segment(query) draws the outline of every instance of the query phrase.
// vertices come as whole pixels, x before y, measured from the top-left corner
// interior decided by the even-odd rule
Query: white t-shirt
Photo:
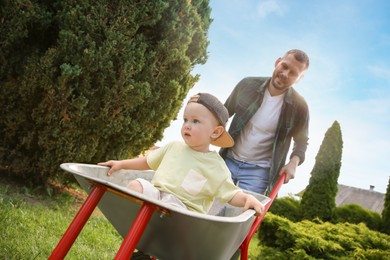
[[[271,162],[272,152],[275,134],[283,102],[284,94],[276,96],[271,96],[267,88],[262,103],[257,111],[242,130],[234,146],[231,150],[231,156],[235,159],[255,164],[264,167],[271,167]]]

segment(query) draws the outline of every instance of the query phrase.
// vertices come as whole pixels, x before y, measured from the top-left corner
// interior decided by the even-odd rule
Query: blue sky
[[[329,0],[325,1],[257,0],[210,0],[211,15],[214,20],[209,31],[209,58],[205,65],[196,67],[194,73],[200,74],[200,79],[190,92],[188,96],[201,92],[209,92],[224,102],[237,83],[245,76],[270,76],[273,70],[275,60],[290,49],[298,48],[307,52],[311,60],[311,65],[305,76],[295,87],[298,92],[304,96],[310,107],[310,139],[305,163],[298,167],[295,179],[283,187],[280,194],[285,195],[299,192],[307,186],[317,153],[326,132],[335,120],[340,123],[344,144],[339,183],[365,189],[371,185],[375,185],[375,190],[385,194],[390,173],[390,21],[387,14],[390,9],[390,0]],[[178,116],[178,120],[172,122],[158,145],[181,139],[180,132],[182,117],[182,110]]]

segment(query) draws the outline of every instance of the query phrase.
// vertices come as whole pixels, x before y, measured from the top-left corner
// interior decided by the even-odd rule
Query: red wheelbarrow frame
[[[269,203],[267,203],[264,207],[264,211],[260,216],[256,217],[256,218],[248,234],[245,239],[242,243],[240,247],[241,253],[241,260],[247,260],[248,258],[248,252],[249,246],[251,239],[255,233],[258,229],[261,223],[277,195],[280,189],[284,183],[286,178],[286,174],[284,172],[279,178],[269,196],[270,200],[271,199]]]
[[[90,193],[78,212],[49,258],[50,259],[63,259],[66,255],[94,210],[97,206],[100,200],[106,191],[115,192],[116,191],[98,183],[93,183],[93,187]],[[136,248],[137,244],[141,237],[154,211],[165,211],[164,209],[151,203],[144,201],[133,223],[123,241],[114,259],[129,259]],[[241,260],[247,260],[250,240],[258,229],[265,215],[272,204],[285,180],[286,176],[284,172],[280,177],[269,196],[271,201],[265,205],[264,213],[257,217],[256,217],[245,239],[240,246]]]

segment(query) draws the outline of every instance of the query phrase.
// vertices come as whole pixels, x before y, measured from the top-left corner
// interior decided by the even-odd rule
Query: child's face
[[[211,141],[216,138],[220,135],[220,131],[217,131],[223,126],[219,126],[218,120],[215,117],[206,107],[198,103],[190,102],[185,108],[183,117],[184,121],[181,130],[181,134],[186,144],[190,146],[193,149],[200,152],[209,152],[209,146]]]

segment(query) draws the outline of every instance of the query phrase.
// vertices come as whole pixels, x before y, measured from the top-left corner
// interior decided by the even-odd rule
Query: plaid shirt
[[[304,98],[297,93],[293,88],[289,88],[285,95],[280,116],[275,134],[275,139],[272,152],[272,162],[269,174],[269,184],[267,188],[266,195],[270,192],[278,179],[281,168],[285,165],[287,154],[289,150],[292,138],[294,140],[294,144],[290,158],[295,155],[300,158],[299,164],[303,163],[305,159],[305,154],[308,143],[308,136],[309,114],[308,106]],[[256,112],[261,105],[266,88],[271,78],[267,77],[248,77],[240,81],[226,101],[225,105],[229,112],[229,116],[235,115],[230,125],[229,132],[233,139],[236,141],[241,131]],[[225,159],[227,154],[228,148],[222,148],[220,151],[221,156]]]

